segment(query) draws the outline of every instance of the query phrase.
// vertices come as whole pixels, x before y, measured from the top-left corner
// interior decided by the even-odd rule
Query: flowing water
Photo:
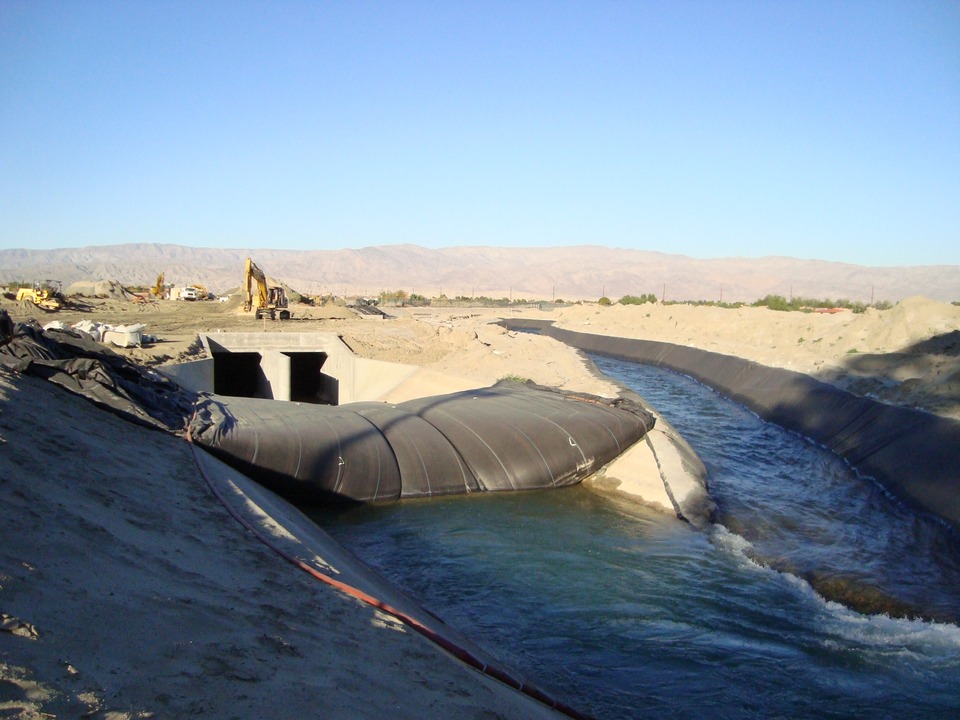
[[[658,369],[604,358],[593,359],[607,374],[644,396],[686,437],[708,467],[710,491],[719,508],[714,526],[701,532],[671,517],[578,486],[564,490],[433,499],[323,512],[317,521],[345,546],[467,636],[561,700],[597,718],[960,718],[960,539],[957,532],[908,510],[834,456],[795,435],[769,424],[690,379]]]

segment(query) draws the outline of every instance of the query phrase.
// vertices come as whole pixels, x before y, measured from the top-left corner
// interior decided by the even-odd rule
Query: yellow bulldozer
[[[52,288],[49,284],[45,285],[36,283],[31,287],[22,287],[17,290],[16,300],[22,304],[31,304],[45,311],[51,312],[58,311],[62,306],[62,295],[59,291]]]
[[[247,312],[254,311],[256,319],[264,318],[285,320],[291,317],[285,290],[279,286],[269,286],[265,275],[262,271],[251,259],[247,257],[245,268],[245,278],[246,298],[244,307]],[[256,293],[252,292],[255,285]]]

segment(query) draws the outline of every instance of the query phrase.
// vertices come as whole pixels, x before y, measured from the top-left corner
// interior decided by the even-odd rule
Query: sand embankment
[[[865,313],[780,312],[761,307],[722,308],[705,306],[653,304],[603,307],[596,305],[575,306],[553,313],[542,313],[543,319],[553,319],[557,327],[577,332],[658,341],[751,360],[763,365],[797,371],[862,396],[868,396],[889,404],[922,409],[935,414],[960,419],[960,306],[913,296],[886,310],[868,309]]]

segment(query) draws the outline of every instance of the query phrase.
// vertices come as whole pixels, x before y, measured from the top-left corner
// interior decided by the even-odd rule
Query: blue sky
[[[0,1],[0,248],[46,248],[140,242],[243,248],[336,249],[388,244],[526,246],[590,244],[644,249],[702,257],[785,255],[873,265],[960,264],[960,2],[807,1],[761,2],[149,2]]]

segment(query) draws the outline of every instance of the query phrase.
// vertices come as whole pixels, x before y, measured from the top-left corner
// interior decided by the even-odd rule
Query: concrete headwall
[[[211,391],[214,386],[214,361],[208,358],[202,360],[161,366],[158,370],[163,374],[175,382],[181,387],[192,392],[198,392]]]
[[[584,351],[667,368],[691,376],[757,413],[760,417],[808,437],[842,457],[860,473],[872,477],[898,497],[960,529],[960,422],[921,411],[889,405],[857,396],[803,374],[695,348],[656,341],[611,337],[559,329],[549,322],[511,318],[503,322],[514,329],[539,329],[542,333]]]
[[[322,367],[324,382],[336,388],[327,392],[339,404],[377,399],[406,380],[418,370],[415,366],[358,358],[353,353],[335,333],[257,332],[205,333],[200,336],[209,357],[202,360],[162,367],[162,372],[185,388],[197,392],[213,392],[215,388],[216,363],[214,359],[218,354],[255,353],[260,356],[257,368],[261,376],[257,382],[264,387],[258,387],[259,396],[280,400],[291,400],[292,394],[291,354],[316,353],[325,356]]]
[[[355,401],[366,401],[377,400],[403,383],[418,371],[418,366],[361,358],[354,358],[354,385],[351,389],[350,397]]]

